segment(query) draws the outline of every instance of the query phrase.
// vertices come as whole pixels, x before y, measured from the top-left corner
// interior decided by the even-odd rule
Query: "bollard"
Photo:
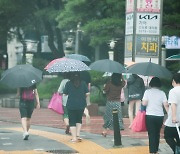
[[[119,125],[118,115],[118,111],[115,107],[112,112],[113,114],[113,120],[114,134],[114,146],[121,146],[122,144],[121,139],[121,135]]]

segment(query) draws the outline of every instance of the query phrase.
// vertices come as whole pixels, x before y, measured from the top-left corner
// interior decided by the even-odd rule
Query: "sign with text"
[[[126,14],[126,25],[125,34],[128,35],[133,34],[133,13],[129,13],[131,14]]]
[[[147,12],[160,13],[160,2],[162,1],[158,0],[137,0],[137,12]]]
[[[148,56],[158,56],[159,46],[159,36],[155,36],[149,35],[150,36],[137,35],[136,38],[136,55],[143,56],[141,55]]]
[[[134,8],[134,0],[126,0],[126,13],[130,13],[133,12]]]
[[[164,39],[164,43],[166,48],[169,49],[180,49],[180,38],[176,36],[170,36],[172,37],[166,36],[161,37]]]
[[[137,17],[136,30],[136,34],[142,34],[155,35],[159,35],[160,23],[160,15],[158,14],[142,13],[137,13]]]
[[[132,45],[133,35],[127,35],[129,36],[125,36],[125,57],[131,56],[132,54]]]

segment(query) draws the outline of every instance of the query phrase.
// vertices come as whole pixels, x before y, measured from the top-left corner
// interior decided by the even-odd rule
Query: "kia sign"
[[[142,13],[137,13],[136,34],[140,34],[155,35],[159,35],[160,23],[160,15],[158,14]]]

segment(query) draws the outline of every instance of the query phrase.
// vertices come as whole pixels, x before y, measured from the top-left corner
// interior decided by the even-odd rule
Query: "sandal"
[[[80,143],[82,140],[82,138],[78,136],[77,135],[77,139]]]
[[[78,141],[76,140],[71,139],[70,142],[72,143],[76,143]]]
[[[107,133],[103,132],[100,134],[105,137],[107,136]]]

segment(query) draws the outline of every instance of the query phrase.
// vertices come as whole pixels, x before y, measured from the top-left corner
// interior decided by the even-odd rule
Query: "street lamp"
[[[80,39],[80,34],[82,31],[80,29],[81,23],[80,21],[77,25],[76,36],[75,49],[75,53],[78,54],[80,46],[80,41],[79,43]]]
[[[34,53],[38,52],[37,51],[37,47],[39,42],[40,41],[32,40],[25,39],[21,41],[22,45],[23,45],[23,49],[22,53],[23,53],[22,59],[22,63],[25,64],[27,61],[27,57],[26,58],[27,55],[26,54],[28,53],[32,56],[28,56],[30,58],[29,62],[31,63],[32,62],[33,54]]]
[[[108,51],[109,57],[110,60],[114,60],[114,49],[117,41],[116,41],[114,39],[110,40],[110,44],[109,42],[108,44],[110,48],[110,49],[109,53]]]

